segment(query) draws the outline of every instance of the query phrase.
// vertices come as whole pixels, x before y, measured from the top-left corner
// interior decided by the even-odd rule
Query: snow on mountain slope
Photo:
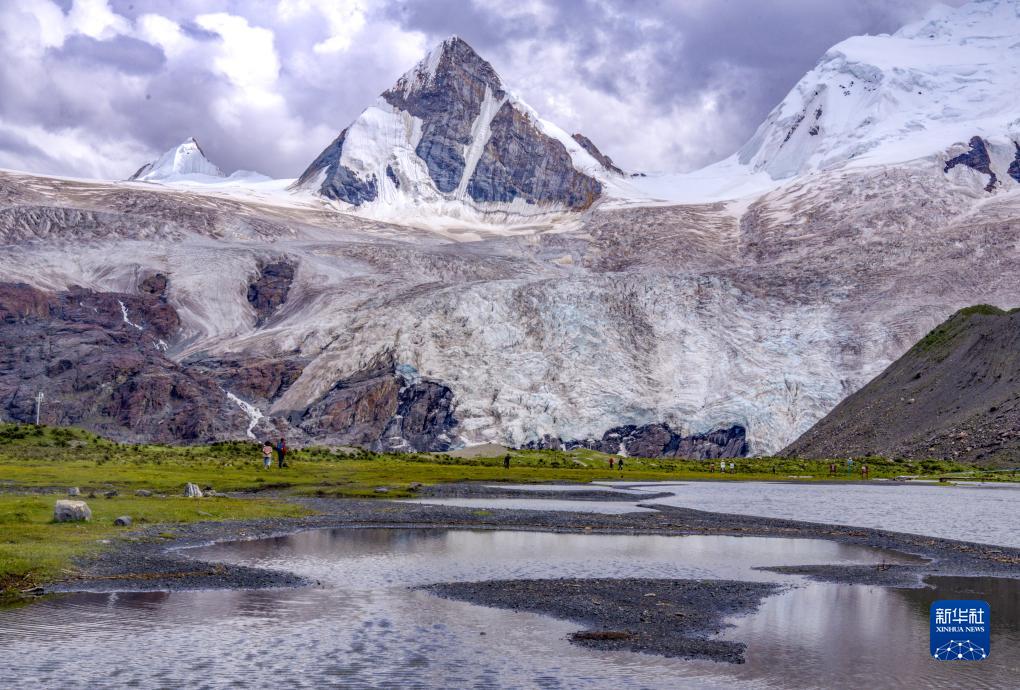
[[[313,191],[337,203],[342,209],[373,217],[398,219],[423,213],[481,221],[502,220],[513,222],[540,215],[588,209],[603,193],[603,180],[619,176],[599,162],[584,146],[557,126],[542,119],[526,104],[505,88],[495,70],[463,40],[453,36],[434,49],[340,134],[300,176],[295,188]]]
[[[755,454],[784,447],[956,309],[973,304],[1020,305],[1020,146],[1009,138],[1020,112],[998,89],[1013,80],[1020,54],[1008,49],[1017,2],[980,3],[936,15],[893,36],[855,38],[836,47],[769,118],[742,154],[690,174],[630,177],[607,171],[583,143],[542,120],[507,92],[490,66],[460,41],[451,39],[403,77],[321,154],[289,194],[281,181],[246,184],[109,184],[0,173],[0,270],[6,281],[27,283],[73,304],[75,285],[104,293],[110,321],[183,382],[208,376],[263,415],[253,432],[285,431],[289,438],[408,447],[425,437],[437,442],[535,444],[597,438],[623,425],[668,425],[678,433],[699,434],[740,426]],[[0,363],[0,401],[10,414],[30,415],[32,387],[48,385],[46,361],[29,384],[13,359]],[[146,328],[158,312],[173,309],[181,325],[162,345],[123,322],[119,304],[130,305],[130,320]],[[210,430],[231,426],[242,439],[251,423],[225,395],[210,402]],[[22,314],[39,314],[38,297],[28,294],[0,327],[17,329]],[[818,134],[804,119],[820,108]],[[865,89],[858,72],[879,80]]]
[[[856,36],[835,45],[774,110],[738,154],[739,162],[778,180],[851,162],[855,167],[899,163],[937,154],[980,135],[1011,160],[1020,129],[1016,99],[1020,84],[1020,5],[1016,0],[979,0],[955,9],[939,6],[926,18],[891,35]]]
[[[191,176],[201,176],[198,178],[222,178],[226,177],[220,169],[207,159],[195,138],[190,137],[179,145],[167,151],[156,160],[143,166],[128,179],[134,181],[173,181],[185,179]]]

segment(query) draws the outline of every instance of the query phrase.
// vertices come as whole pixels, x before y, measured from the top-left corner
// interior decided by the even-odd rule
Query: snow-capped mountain
[[[444,213],[482,212],[531,216],[552,211],[588,209],[603,192],[603,179],[620,172],[586,138],[576,139],[543,119],[505,87],[494,69],[460,38],[454,36],[440,44],[385,92],[332,142],[297,180],[296,188],[312,190],[349,208],[387,213],[409,206],[430,206]]]
[[[852,37],[832,47],[774,110],[738,154],[739,161],[778,180],[849,163],[855,166],[887,165],[915,160],[949,151],[956,156],[977,136],[977,155],[987,159],[999,185],[1020,183],[1017,142],[1020,138],[1020,120],[1016,94],[1020,92],[1020,6],[1015,0],[978,0],[956,9],[938,5],[927,17],[890,35]],[[1014,164],[1014,175],[1006,174]]]
[[[998,0],[942,10],[892,36],[859,37],[834,46],[770,116],[742,152],[694,174],[625,177],[584,136],[569,137],[512,96],[490,66],[458,38],[446,41],[387,91],[329,146],[289,193],[281,184],[107,184],[0,172],[0,354],[0,415],[28,421],[36,389],[61,402],[59,423],[86,425],[128,439],[192,440],[282,432],[293,440],[435,450],[481,442],[539,446],[573,442],[630,453],[711,456],[782,449],[958,308],[975,304],[1020,306],[1020,142],[1016,76],[1020,67],[1019,0]],[[417,221],[427,215],[461,222],[453,231]]]
[[[184,142],[162,154],[158,159],[143,166],[132,175],[128,180],[137,181],[173,181],[184,177],[198,175],[208,177],[225,178],[224,173],[207,158],[197,142],[193,137],[189,137]]]

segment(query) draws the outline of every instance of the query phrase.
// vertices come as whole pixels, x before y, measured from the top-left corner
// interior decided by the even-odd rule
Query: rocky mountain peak
[[[485,60],[465,41],[457,36],[451,36],[427,53],[425,57],[399,79],[394,86],[382,94],[388,101],[401,101],[430,94],[435,94],[450,88],[467,90],[460,93],[463,97],[469,93],[487,88],[493,93],[503,94],[502,82],[491,64]]]
[[[600,178],[610,171],[564,131],[540,118],[536,112],[507,90],[495,69],[461,38],[455,36],[444,40],[386,91],[329,145],[301,176],[295,186],[355,207],[371,205],[392,215],[410,207],[416,215],[431,203],[445,212],[451,209],[472,212],[529,215],[562,209],[581,210],[591,205],[602,193]]]

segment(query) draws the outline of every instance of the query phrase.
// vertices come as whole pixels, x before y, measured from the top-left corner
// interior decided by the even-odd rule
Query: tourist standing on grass
[[[277,445],[276,449],[277,453],[278,467],[281,468],[285,467],[285,456],[287,452],[287,448],[285,438],[281,437]]]
[[[614,467],[615,458],[614,457],[610,457],[608,461],[609,467],[612,470]]]
[[[622,471],[624,467],[624,458],[620,457],[617,461],[618,470]]]
[[[504,458],[503,465],[505,469],[509,469],[510,468],[511,456],[510,454],[506,454]]]
[[[262,449],[263,457],[263,465],[264,469],[268,470],[270,468],[273,450],[273,448],[270,441],[265,441]]]

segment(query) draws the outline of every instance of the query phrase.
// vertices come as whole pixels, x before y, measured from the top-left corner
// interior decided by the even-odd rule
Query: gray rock
[[[152,491],[144,489],[139,489],[135,491],[135,495],[141,497],[150,497],[154,494]]]
[[[81,493],[79,488],[77,487],[70,487],[67,491],[67,495],[72,496],[79,496]]]
[[[54,513],[54,521],[59,522],[64,522],[87,521],[91,520],[92,514],[90,509],[85,501],[59,500],[55,503]]]
[[[247,299],[258,315],[256,326],[261,326],[273,315],[286,300],[295,274],[295,267],[293,263],[283,260],[259,264],[259,275],[248,285]]]
[[[943,171],[947,173],[959,164],[969,167],[978,172],[989,175],[989,181],[985,188],[985,192],[992,192],[998,183],[997,175],[991,168],[991,162],[985,141],[980,136],[973,136],[969,143],[969,150],[946,162]]]
[[[390,489],[389,487],[376,487],[374,491],[377,493],[387,493],[391,490]]]
[[[450,449],[457,425],[453,391],[438,382],[423,380],[406,373],[400,373],[391,358],[383,357],[346,379],[340,381],[322,398],[304,412],[300,425],[303,431],[328,442],[369,447],[377,451],[445,451]]]
[[[186,485],[184,492],[185,497],[199,498],[203,497],[203,492],[196,484],[188,482]]]
[[[114,489],[112,489],[107,491],[103,494],[105,498],[109,499],[117,496],[119,492]]]
[[[604,433],[601,439],[565,440],[547,437],[526,445],[527,448],[569,449],[584,447],[610,454],[617,454],[625,449],[627,455],[634,457],[669,457],[693,459],[707,459],[741,457],[746,456],[749,450],[744,427],[737,425],[708,432],[686,436],[675,432],[665,423],[640,425],[628,425],[611,428]]]
[[[321,171],[326,171],[319,192],[328,198],[340,200],[357,206],[374,200],[378,196],[377,181],[374,176],[366,180],[353,171],[340,163],[347,132],[346,128],[313,162],[296,183],[299,186],[307,184],[318,177]]]
[[[473,200],[480,202],[511,202],[519,197],[528,203],[547,204],[563,204],[574,210],[587,209],[600,196],[602,189],[598,181],[576,170],[564,145],[541,132],[530,116],[506,102],[490,123],[491,134],[467,187],[467,191]]]
[[[127,515],[117,517],[114,521],[115,526],[131,526],[133,521],[131,517]]]
[[[619,175],[625,175],[624,171],[618,167],[610,157],[601,152],[589,138],[580,133],[573,133],[572,138],[578,143],[593,157],[607,169]]]

